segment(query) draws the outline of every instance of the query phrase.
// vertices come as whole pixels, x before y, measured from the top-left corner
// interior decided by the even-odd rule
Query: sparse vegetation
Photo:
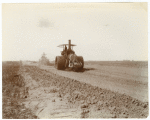
[[[2,67],[2,118],[5,119],[33,119],[37,118],[36,116],[32,114],[31,110],[25,107],[23,103],[22,105],[23,98],[24,100],[26,97],[26,93],[27,93],[23,77],[21,75],[21,71],[19,71],[21,66],[22,65],[18,62],[14,62],[8,61],[10,62],[3,62]]]

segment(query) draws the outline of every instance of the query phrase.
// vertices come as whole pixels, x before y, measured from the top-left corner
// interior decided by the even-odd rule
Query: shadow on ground
[[[83,72],[93,70],[97,70],[94,68],[83,68],[83,69],[75,71],[75,72]],[[74,71],[72,68],[68,68],[66,69],[64,70],[66,71]]]

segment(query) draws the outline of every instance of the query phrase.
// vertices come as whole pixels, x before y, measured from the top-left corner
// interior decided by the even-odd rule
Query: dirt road
[[[40,66],[41,69],[44,69],[56,74],[82,82],[91,84],[91,85],[106,89],[116,92],[120,92],[119,93],[128,95],[137,99],[144,102],[148,102],[148,69],[146,68],[138,68],[132,67],[134,68],[128,67],[112,66],[108,66],[90,65],[85,65],[85,70],[81,72],[65,71],[56,70],[53,66]]]

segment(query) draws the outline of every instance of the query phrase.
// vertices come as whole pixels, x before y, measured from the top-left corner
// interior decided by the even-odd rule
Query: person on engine
[[[67,54],[67,48],[65,44],[65,51]]]

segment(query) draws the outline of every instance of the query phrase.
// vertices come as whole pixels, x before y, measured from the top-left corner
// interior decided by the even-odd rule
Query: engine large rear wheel
[[[57,56],[55,59],[55,68],[59,70],[64,70],[65,68],[65,64],[66,60],[64,56]]]
[[[82,63],[82,67],[81,65],[80,69],[83,69],[84,65],[84,60],[82,56],[78,56],[78,62]]]

